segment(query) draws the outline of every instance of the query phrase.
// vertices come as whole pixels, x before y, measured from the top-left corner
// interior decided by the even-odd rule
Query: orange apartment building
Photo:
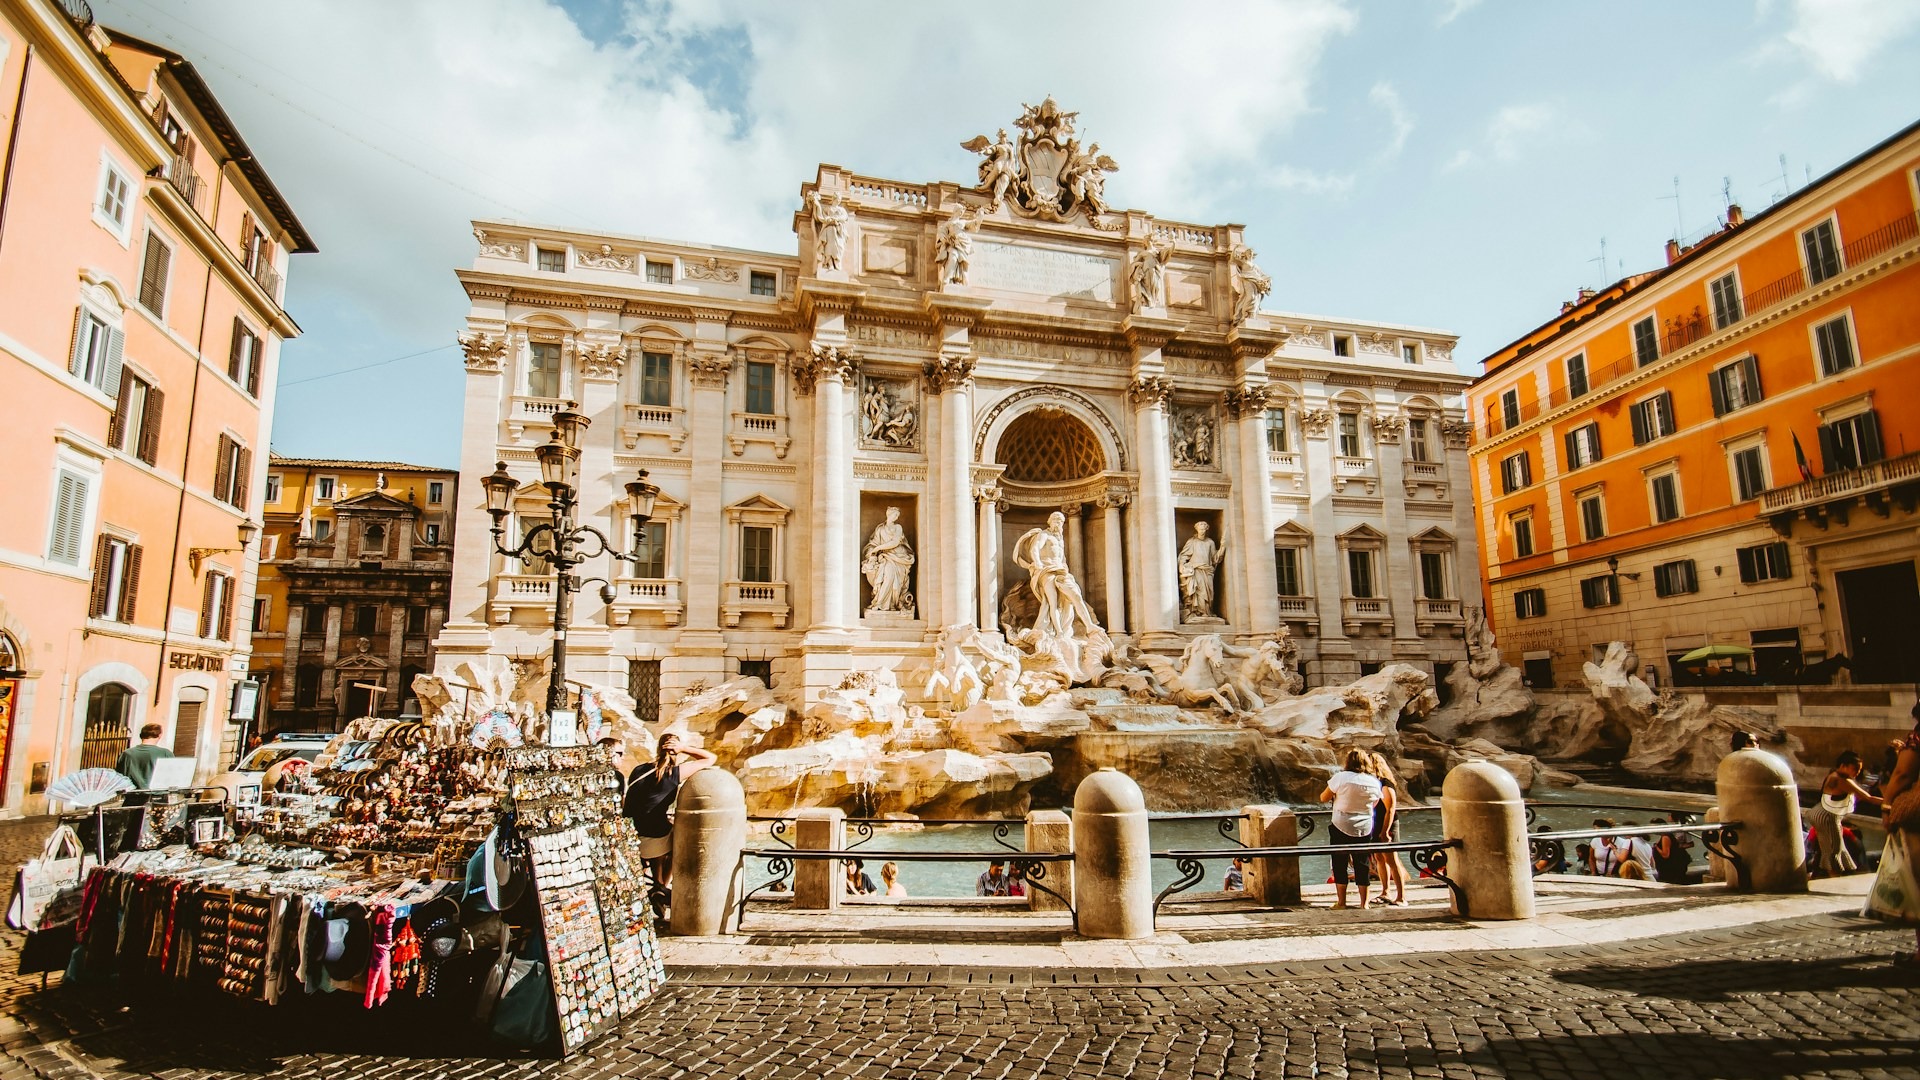
[[[271,456],[264,495],[258,586],[252,607],[252,678],[261,688],[261,726],[264,731],[335,731],[359,715],[399,715],[413,698],[412,677],[433,670],[433,639],[447,619],[459,472],[397,462],[292,458]]]
[[[1883,701],[1851,701],[1904,715],[1920,670],[1920,515],[1920,147],[1917,123],[1749,219],[1731,206],[1725,226],[1688,248],[1670,242],[1666,266],[1582,295],[1553,319],[1489,356],[1469,398],[1477,432],[1472,454],[1489,615],[1503,652],[1537,688],[1580,684],[1581,665],[1615,639],[1633,643],[1652,685],[1716,682],[1781,685],[1825,682],[1845,660],[1853,684],[1886,684]],[[1713,671],[1678,658],[1706,644],[1738,647]]]
[[[87,766],[109,766],[146,722],[162,724],[165,746],[198,760],[202,775],[219,767],[237,729],[227,721],[250,708],[247,623],[264,468],[280,344],[299,330],[282,306],[286,258],[315,246],[192,64],[174,53],[96,25],[83,0],[0,0],[0,397],[9,412],[0,439],[8,479],[0,490],[0,813],[40,812],[49,780]]]

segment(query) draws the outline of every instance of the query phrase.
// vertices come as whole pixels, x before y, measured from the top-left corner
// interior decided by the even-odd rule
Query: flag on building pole
[[[1816,477],[1810,466],[1796,433],[1791,433],[1798,470],[1802,481],[1810,481]]]

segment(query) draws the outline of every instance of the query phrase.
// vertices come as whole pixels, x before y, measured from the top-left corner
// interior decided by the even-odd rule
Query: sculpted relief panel
[[[882,449],[915,450],[919,445],[918,402],[914,383],[909,380],[865,377],[862,391],[860,429],[863,445]]]
[[[1174,409],[1169,431],[1173,466],[1178,469],[1209,470],[1218,468],[1216,439],[1218,428],[1216,412],[1213,406],[1178,405]]]

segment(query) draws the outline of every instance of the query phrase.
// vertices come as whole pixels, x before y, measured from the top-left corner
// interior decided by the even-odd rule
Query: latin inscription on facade
[[[1115,299],[1119,262],[1115,259],[1077,252],[1016,245],[981,240],[975,243],[969,284],[980,287],[1040,294],[1053,298],[1068,298],[1110,303]]]

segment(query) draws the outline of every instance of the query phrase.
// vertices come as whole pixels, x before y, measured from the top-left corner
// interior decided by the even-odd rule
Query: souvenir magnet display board
[[[648,887],[635,833],[620,815],[620,780],[606,747],[522,747],[506,750],[510,796],[521,828],[525,831],[546,940],[563,1053],[571,1053],[612,1030],[653,996],[664,981],[664,971],[648,903]]]

